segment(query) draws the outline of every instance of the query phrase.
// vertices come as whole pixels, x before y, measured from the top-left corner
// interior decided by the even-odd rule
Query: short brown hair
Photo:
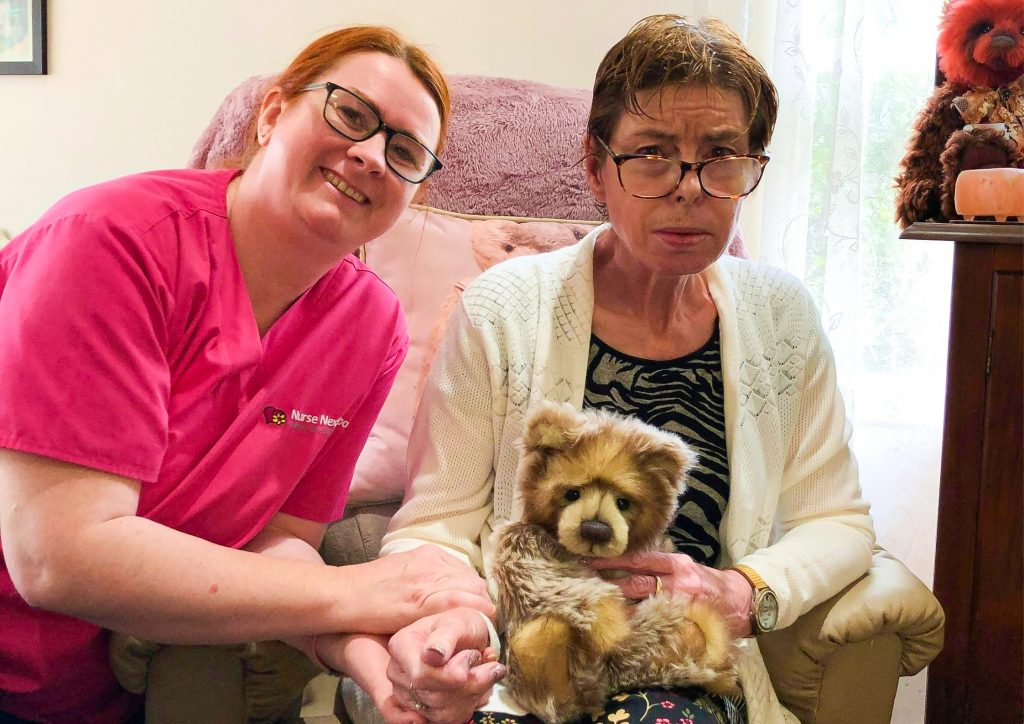
[[[272,83],[270,87],[279,87],[285,100],[291,100],[302,92],[302,88],[311,83],[323,72],[345,56],[361,52],[378,52],[403,60],[431,95],[438,109],[441,123],[439,142],[436,153],[440,154],[444,147],[451,105],[449,88],[443,74],[433,59],[421,48],[408,42],[394,30],[385,26],[366,25],[348,27],[327,34],[315,40],[300,52],[290,64]],[[258,117],[256,113],[247,131],[246,145],[238,158],[229,165],[245,168],[260,148],[255,135]]]
[[[735,91],[740,95],[749,114],[748,136],[752,151],[764,151],[771,137],[778,111],[777,93],[774,85],[761,63],[747,50],[737,35],[725,23],[713,18],[694,19],[676,15],[667,14],[650,16],[636,23],[625,36],[608,51],[597,70],[587,130],[589,134],[607,141],[624,112],[643,114],[637,96],[637,92],[661,89],[672,85],[691,84]]]

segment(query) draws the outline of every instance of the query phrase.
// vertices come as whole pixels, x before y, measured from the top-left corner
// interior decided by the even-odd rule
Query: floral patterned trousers
[[[744,705],[708,693],[701,688],[689,688],[667,689],[662,688],[633,690],[614,695],[607,702],[604,712],[591,719],[595,724],[741,724],[746,721]],[[478,724],[539,724],[540,720],[531,715],[522,716],[485,712],[476,712],[472,720]]]

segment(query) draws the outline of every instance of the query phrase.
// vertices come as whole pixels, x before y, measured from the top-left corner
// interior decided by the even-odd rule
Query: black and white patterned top
[[[688,490],[681,496],[679,511],[669,533],[678,551],[690,555],[697,563],[714,566],[721,551],[719,531],[729,494],[729,472],[725,434],[724,389],[722,377],[719,331],[717,325],[709,341],[697,351],[680,358],[662,361],[645,360],[624,354],[610,347],[595,335],[591,336],[584,407],[599,408],[635,417],[664,430],[679,435],[696,450],[700,459],[691,471]]]

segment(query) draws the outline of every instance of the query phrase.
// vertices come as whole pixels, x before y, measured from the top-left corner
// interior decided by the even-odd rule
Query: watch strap
[[[763,632],[758,622],[759,607],[765,591],[774,593],[761,576],[753,569],[748,566],[741,564],[736,564],[729,569],[736,571],[745,577],[751,585],[753,589],[751,598],[750,621],[751,637]]]
[[[741,564],[735,564],[732,568],[743,575],[750,583],[753,587],[755,592],[762,589],[768,589],[769,587],[762,577],[753,569],[748,566]]]

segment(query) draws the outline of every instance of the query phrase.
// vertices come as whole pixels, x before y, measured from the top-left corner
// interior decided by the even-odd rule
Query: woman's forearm
[[[391,658],[387,649],[388,636],[353,634],[338,634],[317,637],[317,651],[319,659],[334,670],[347,675],[377,702],[382,702],[391,694],[391,684],[387,677],[387,669]]]
[[[266,554],[224,547],[136,516],[140,484],[129,479],[32,455],[0,450],[0,529],[5,563],[18,592],[30,605],[79,617],[107,628],[166,643],[219,643],[292,638],[327,632],[391,633],[423,616],[456,606],[467,606],[494,614],[485,586],[473,570],[431,546],[368,563],[342,567],[324,566],[312,547],[322,531],[320,525],[291,518],[284,533],[298,531],[300,536],[268,535],[269,525],[251,544]]]
[[[73,547],[83,553],[70,556],[66,551],[72,546],[63,546],[59,559],[49,562],[50,576],[57,580],[46,589],[45,600],[32,603],[143,638],[169,643],[216,643],[300,637],[327,630],[346,630],[354,625],[362,596],[356,592],[351,571],[308,560],[289,559],[227,548],[184,534],[143,518],[128,516],[89,526],[76,533]]]
[[[243,549],[262,555],[285,559],[303,561],[318,564],[323,562],[314,544],[318,547],[326,527],[297,519],[279,513],[265,528],[246,545]],[[284,642],[304,653],[320,667],[324,666],[317,652],[317,636],[286,637],[282,638]],[[301,538],[299,532],[286,530],[280,523],[291,523],[293,528],[304,529],[304,533],[312,538],[308,541]]]

